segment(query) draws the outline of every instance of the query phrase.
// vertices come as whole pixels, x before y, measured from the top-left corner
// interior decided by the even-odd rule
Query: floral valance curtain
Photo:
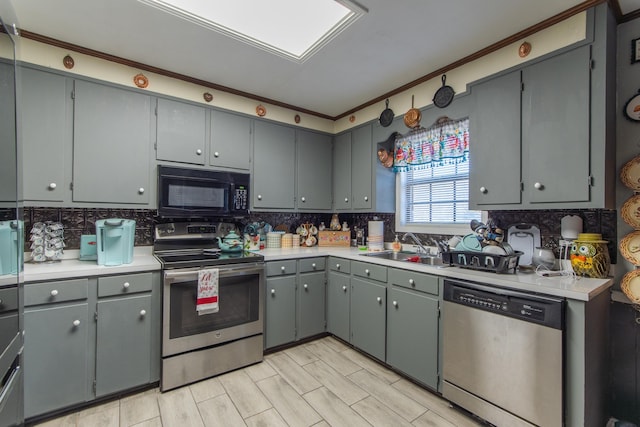
[[[396,136],[394,147],[394,171],[399,172],[467,161],[469,150],[469,119],[451,120],[446,118],[438,120],[431,128],[421,128],[413,130],[404,135]]]

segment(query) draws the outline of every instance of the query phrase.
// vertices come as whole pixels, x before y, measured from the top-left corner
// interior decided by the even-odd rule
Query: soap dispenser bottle
[[[399,240],[397,235],[396,235],[394,240],[392,243],[392,249],[394,252],[398,252],[401,250],[402,246],[401,242]]]

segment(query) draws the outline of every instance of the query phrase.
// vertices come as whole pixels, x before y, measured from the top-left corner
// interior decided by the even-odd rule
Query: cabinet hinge
[[[438,307],[438,319],[442,318],[441,317],[441,309],[442,308]]]
[[[155,117],[156,116],[158,115],[158,110],[157,105],[154,110]]]
[[[592,58],[590,61],[590,69],[595,69],[595,62]]]
[[[97,388],[97,381],[95,380],[93,380],[92,387],[94,396],[96,394]]]
[[[588,186],[593,187],[594,185],[594,180],[593,176],[589,175],[591,176],[588,176]]]
[[[73,183],[72,181],[69,185],[71,192],[73,189]]]
[[[524,192],[524,183],[522,182],[520,182],[520,191],[523,192]]]
[[[73,99],[74,101],[75,97],[75,90],[72,90],[70,94],[72,100]]]
[[[97,321],[98,319],[98,314],[97,310],[94,314],[94,320]]]
[[[524,92],[525,86],[524,82],[521,82],[521,92]]]

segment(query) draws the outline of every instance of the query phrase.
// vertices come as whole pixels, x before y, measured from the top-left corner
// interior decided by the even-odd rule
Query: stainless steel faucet
[[[406,241],[407,237],[410,237],[418,247],[418,248],[417,252],[420,253],[421,252],[425,254],[429,254],[429,251],[415,234],[411,232],[410,232],[403,234],[402,241]]]

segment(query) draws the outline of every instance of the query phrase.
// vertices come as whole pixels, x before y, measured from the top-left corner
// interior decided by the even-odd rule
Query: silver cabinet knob
[[[366,203],[369,199],[368,196],[364,196],[364,200]]]
[[[397,301],[393,301],[392,304],[394,307],[397,307],[398,305]]]
[[[382,298],[381,297],[377,297],[377,301],[378,303],[382,303]]]
[[[202,151],[203,153],[202,149],[197,149],[196,152],[197,155],[202,155]]]
[[[283,273],[286,269],[285,266],[281,266],[281,270]]]
[[[57,186],[58,185],[54,182],[53,182],[49,184],[48,187],[49,190],[54,190]]]
[[[301,197],[301,202],[304,202],[302,203],[306,202],[306,198],[305,197]]]
[[[482,186],[481,188],[480,186],[480,191],[482,194],[486,194],[488,191],[486,187]]]
[[[140,193],[138,194],[143,194],[145,191],[146,190],[142,187],[140,187],[138,191]]]
[[[275,295],[275,289],[271,289],[271,295]]]
[[[0,300],[0,305],[4,304],[3,303],[3,301],[1,298]]]
[[[146,315],[146,310],[142,309],[140,312],[140,316],[143,317]]]
[[[303,286],[303,287],[306,291],[308,288],[308,284],[305,283]]]
[[[336,265],[336,269],[340,270],[338,269],[340,269],[340,265],[338,262]]]
[[[219,156],[219,152],[215,151],[217,152],[214,152],[214,157],[218,158]]]
[[[343,284],[342,289],[345,293],[347,291],[347,287],[348,286],[344,285]]]
[[[52,296],[57,296],[59,292],[57,292],[59,291],[55,289],[51,291],[50,294]]]
[[[539,190],[543,188],[543,184],[539,182],[535,182],[537,183],[534,183],[534,188]]]
[[[258,194],[257,197],[258,200],[262,200],[262,195]]]
[[[414,279],[409,279],[409,283],[412,287],[415,286],[415,282]]]
[[[370,273],[369,269],[365,269],[365,273],[366,275],[370,275]]]
[[[312,268],[316,269],[314,268],[316,268],[316,263],[312,263]]]
[[[345,203],[348,203],[350,201],[348,200],[350,199],[346,198],[344,199]]]
[[[123,284],[123,288],[126,289],[128,289],[130,287],[130,283],[128,282],[124,282]]]
[[[73,326],[77,327],[78,326],[79,326],[81,322],[79,322],[81,321],[77,319],[73,321]]]

